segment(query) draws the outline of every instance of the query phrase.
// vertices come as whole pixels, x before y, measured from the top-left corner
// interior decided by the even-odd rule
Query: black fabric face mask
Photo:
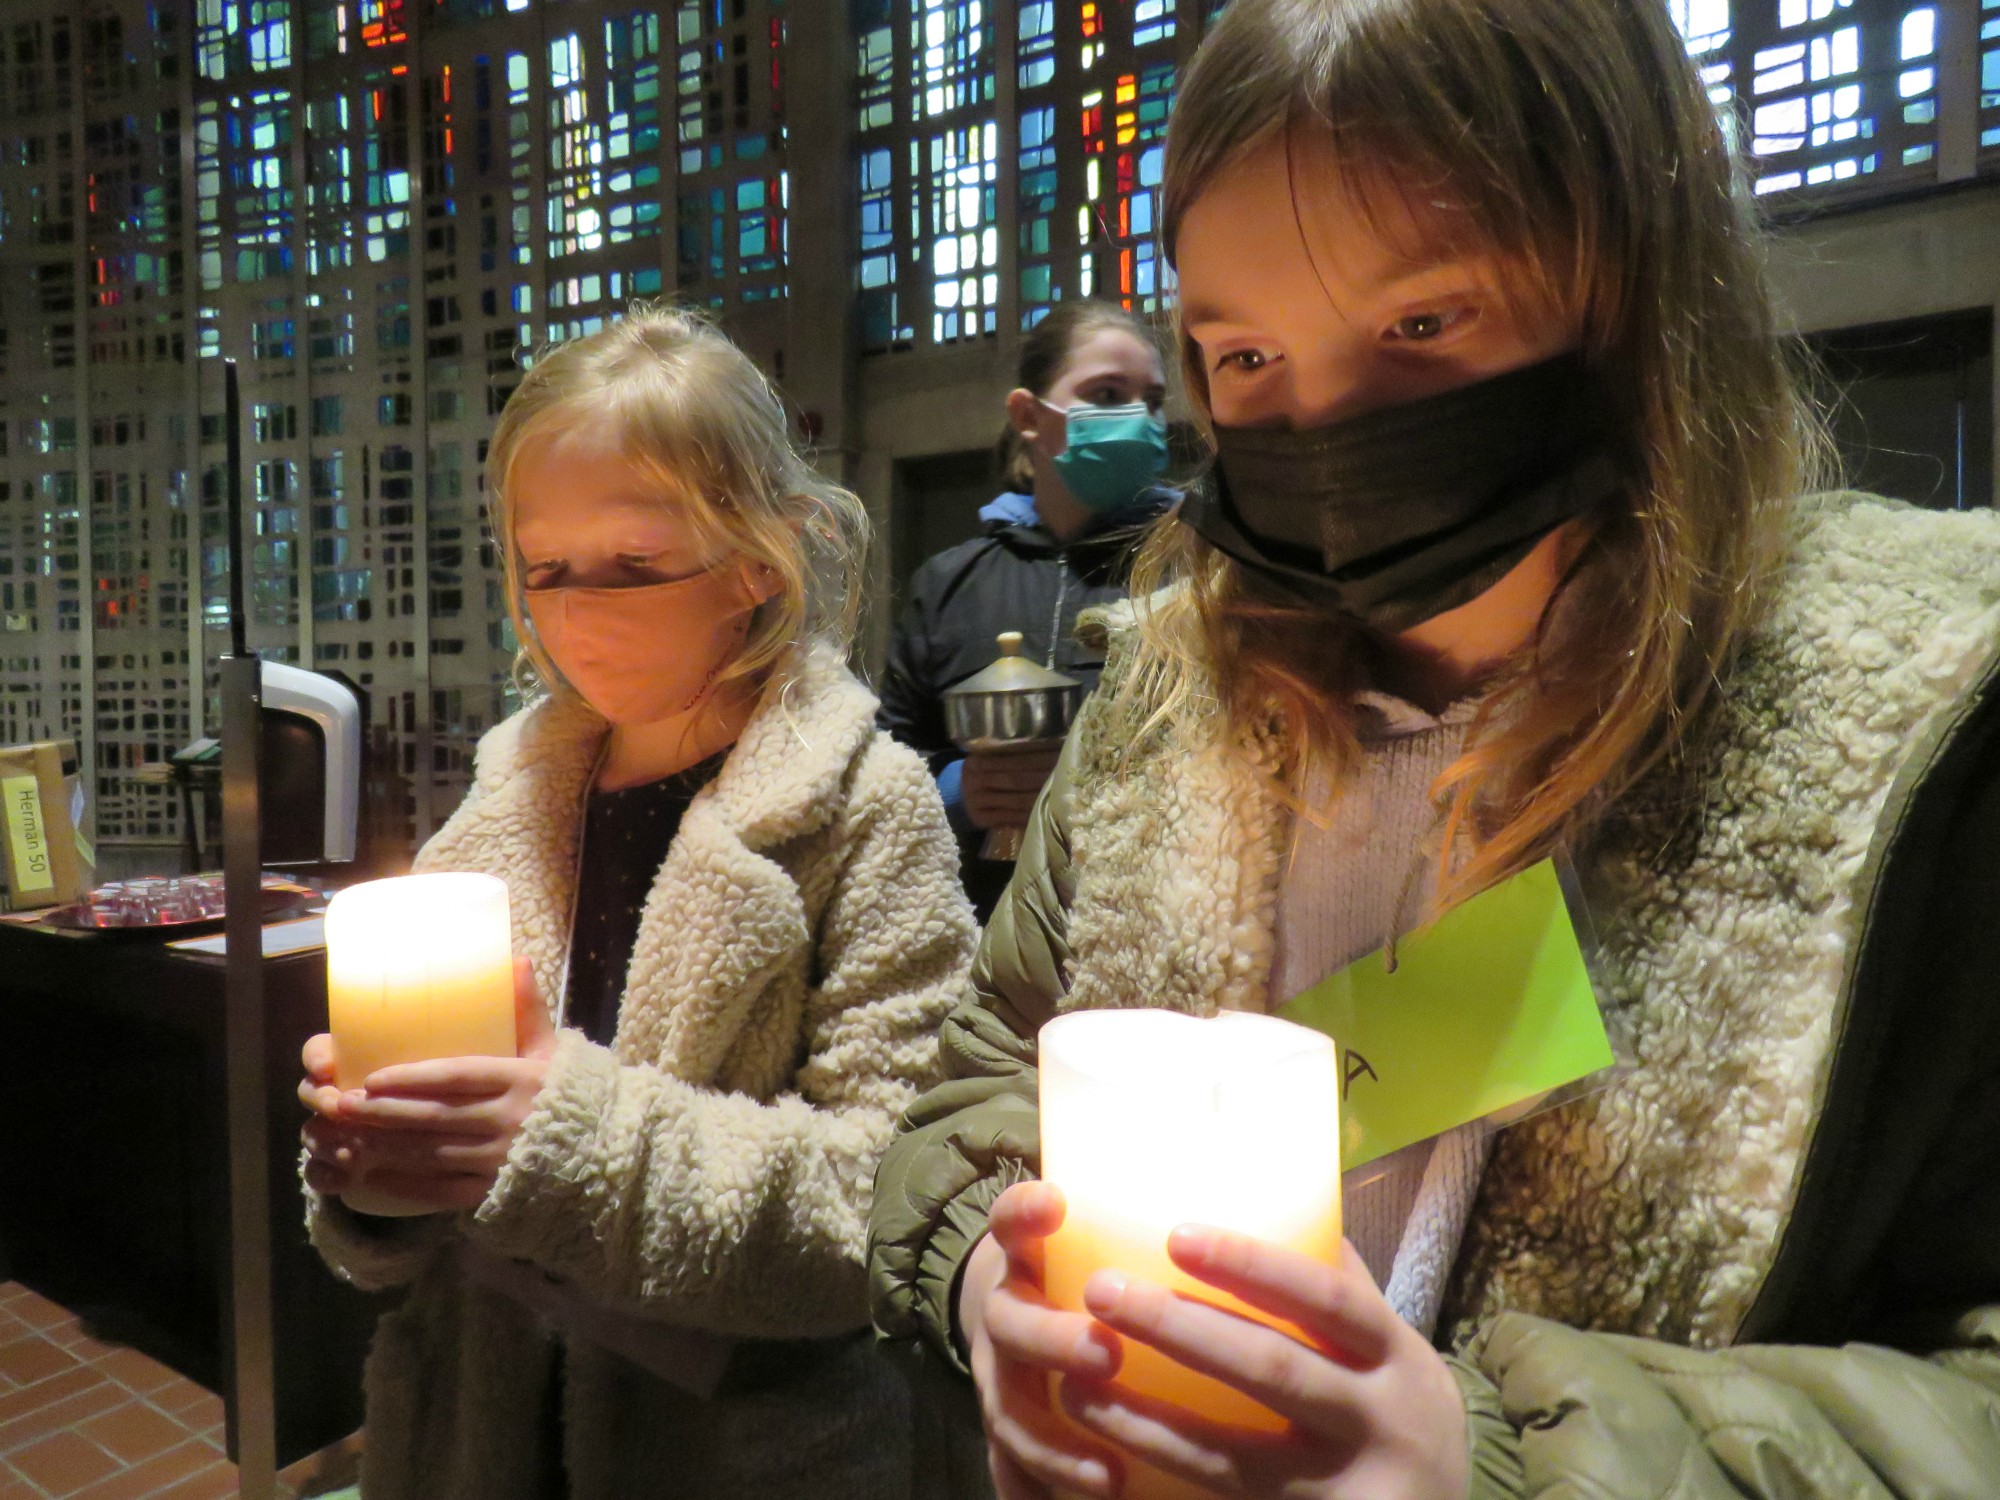
[[[1552,529],[1617,493],[1622,480],[1609,448],[1610,417],[1598,383],[1574,355],[1565,355],[1435,396],[1306,431],[1217,427],[1215,470],[1184,499],[1177,516],[1217,549],[1310,605],[1353,616],[1383,634],[1401,632],[1479,596],[1525,558]]]

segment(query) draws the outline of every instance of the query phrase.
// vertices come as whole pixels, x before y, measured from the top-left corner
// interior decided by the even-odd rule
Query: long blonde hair
[[[510,485],[514,466],[527,446],[585,426],[607,434],[640,470],[657,479],[661,494],[685,497],[698,534],[775,573],[780,587],[755,613],[744,647],[719,680],[763,685],[783,674],[796,646],[817,639],[844,653],[853,640],[870,523],[858,497],[818,473],[795,446],[782,402],[756,365],[707,319],[687,309],[641,306],[595,333],[556,346],[538,358],[506,403],[489,446],[486,467],[495,534],[502,556],[508,609],[520,647],[514,675],[525,696],[565,687],[526,615]]]
[[[1448,196],[1488,253],[1523,270],[1527,297],[1577,315],[1584,359],[1608,392],[1627,435],[1625,506],[1592,532],[1569,567],[1529,650],[1490,687],[1463,754],[1433,789],[1447,811],[1438,904],[1448,905],[1541,858],[1584,818],[1676,746],[1751,623],[1785,546],[1792,497],[1820,481],[1829,445],[1774,329],[1754,214],[1711,107],[1659,0],[1235,0],[1204,43],[1172,113],[1165,166],[1163,236],[1168,259],[1191,204],[1246,152],[1311,131],[1330,144],[1345,188],[1359,202],[1392,180]],[[1185,527],[1167,521],[1150,536],[1133,571],[1141,642],[1118,692],[1181,751],[1243,743],[1252,731],[1277,730],[1284,782],[1295,790],[1314,759],[1341,775],[1358,762],[1351,692],[1361,683],[1363,638],[1264,585]],[[1192,407],[1208,421],[1200,354],[1180,335],[1182,374]]]

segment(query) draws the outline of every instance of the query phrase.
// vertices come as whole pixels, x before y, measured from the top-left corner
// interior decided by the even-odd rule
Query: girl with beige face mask
[[[597,1500],[671,1490],[677,1496],[894,1493],[908,1484],[907,1404],[869,1339],[861,1266],[870,1183],[897,1113],[934,1075],[937,1027],[968,962],[974,934],[942,805],[921,761],[874,729],[875,700],[844,665],[867,526],[856,497],[820,478],[792,446],[779,399],[740,351],[693,315],[645,311],[538,359],[501,415],[486,470],[530,705],[485,737],[468,800],[418,855],[417,869],[483,871],[508,882],[517,959],[518,1058],[457,1058],[382,1070],[345,1095],[333,1085],[328,1038],[306,1047],[309,1227],[335,1271],[363,1286],[409,1286],[371,1354],[364,1486],[372,1500]],[[417,1219],[371,1220],[340,1200],[360,1180],[435,1211]]]

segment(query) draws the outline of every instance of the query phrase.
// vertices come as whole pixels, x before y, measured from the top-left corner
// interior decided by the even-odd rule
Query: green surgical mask
[[[1060,478],[1078,501],[1095,514],[1108,514],[1125,506],[1156,481],[1167,465],[1166,429],[1162,418],[1142,401],[1116,407],[1080,405],[1064,409],[1043,402],[1066,417],[1066,447],[1052,460]]]

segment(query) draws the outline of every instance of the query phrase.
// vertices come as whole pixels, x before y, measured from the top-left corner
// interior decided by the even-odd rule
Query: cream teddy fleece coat
[[[864,1241],[874,1169],[902,1108],[935,1078],[938,1025],[960,987],[976,938],[943,808],[921,761],[874,729],[875,700],[830,651],[805,653],[787,690],[767,696],[712,784],[693,799],[643,910],[612,1048],[563,1029],[544,1086],[488,1198],[475,1212],[382,1224],[308,1192],[310,1236],[337,1274],[367,1289],[415,1283],[380,1331],[370,1359],[365,1492],[371,1500],[526,1500],[550,1465],[543,1408],[551,1337],[522,1306],[466,1279],[448,1248],[455,1239],[532,1266],[570,1291],[633,1318],[762,1341],[824,1338],[866,1328]],[[597,1348],[570,1348],[564,1402],[569,1493],[577,1497],[785,1492],[789,1473],[801,1494],[894,1493],[897,1394],[860,1361],[866,1340],[786,1396],[697,1401]],[[486,871],[508,882],[516,955],[526,955],[553,1008],[565,985],[583,808],[606,726],[580,702],[552,698],[514,716],[485,736],[468,798],[419,855],[417,869]]]
[[[1455,1270],[1444,1321],[1462,1337],[1500,1311],[1525,1310],[1568,1323],[1711,1347],[1731,1342],[1750,1311],[1794,1207],[1867,899],[1872,854],[1887,836],[1898,774],[1992,666],[2000,628],[2000,527],[1992,513],[1935,514],[1853,493],[1802,500],[1784,585],[1679,772],[1660,769],[1622,798],[1581,865],[1593,907],[1605,915],[1606,1019],[1630,1066],[1576,1106],[1535,1116],[1499,1137]],[[1147,1004],[1196,1012],[1264,1008],[1274,956],[1275,912],[1292,819],[1268,788],[1283,757],[1269,734],[1246,735],[1242,756],[1170,763],[1126,756],[1149,708],[1099,691],[1072,742],[1075,892],[1070,904],[1068,990],[1058,1009]],[[1114,630],[1129,630],[1129,604],[1108,616]]]

